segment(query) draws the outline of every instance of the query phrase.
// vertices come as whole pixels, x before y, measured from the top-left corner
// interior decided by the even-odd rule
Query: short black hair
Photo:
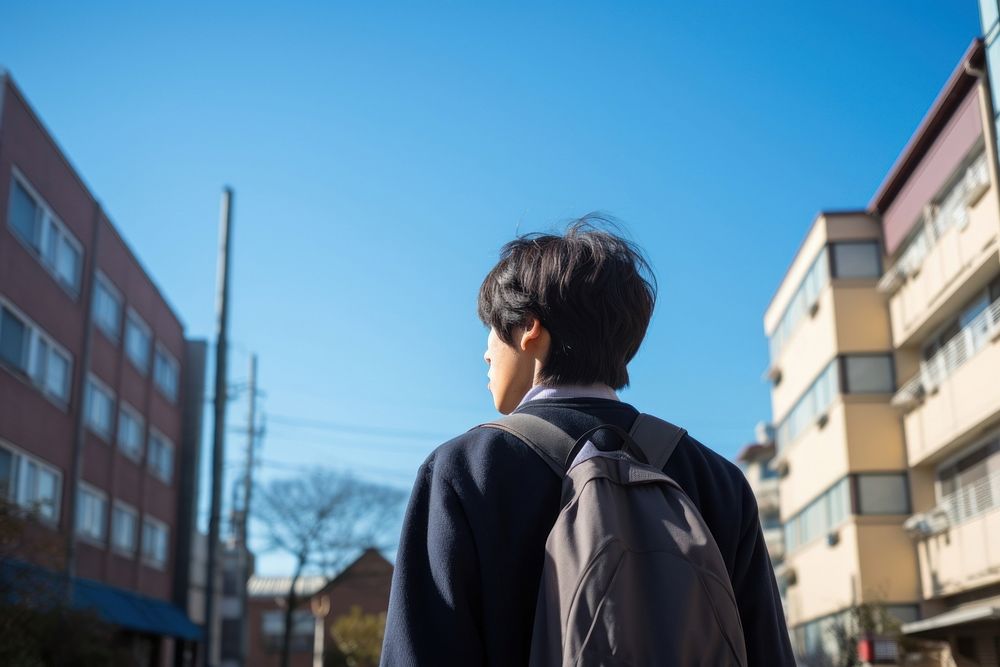
[[[482,282],[478,299],[478,315],[507,345],[513,345],[515,330],[524,326],[531,317],[536,317],[551,335],[551,349],[539,376],[544,383],[556,385],[604,383],[617,390],[629,384],[627,365],[636,354],[646,333],[655,303],[657,287],[649,262],[635,244],[623,238],[613,220],[603,216],[591,214],[570,223],[563,234],[530,234],[521,236],[503,246],[499,261]]]

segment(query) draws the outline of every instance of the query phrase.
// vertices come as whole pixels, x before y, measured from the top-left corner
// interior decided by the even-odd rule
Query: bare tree
[[[306,571],[317,571],[328,577],[346,563],[346,559],[361,549],[379,545],[384,540],[386,527],[394,523],[406,494],[400,490],[364,481],[330,470],[318,469],[301,477],[275,480],[260,488],[257,517],[265,526],[269,549],[282,550],[294,557],[296,564],[285,602],[284,615],[284,631],[281,648],[281,667],[288,667],[292,633],[292,623],[297,600],[296,585]]]

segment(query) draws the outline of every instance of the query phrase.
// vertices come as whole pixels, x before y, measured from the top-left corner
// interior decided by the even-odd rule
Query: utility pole
[[[248,653],[249,639],[248,626],[249,622],[247,584],[250,574],[250,555],[248,541],[248,524],[251,507],[251,501],[253,486],[253,473],[257,431],[256,420],[257,376],[257,354],[252,354],[250,358],[249,383],[249,412],[247,426],[246,458],[243,485],[244,496],[242,509],[238,517],[239,527],[237,532],[239,556],[241,566],[240,589],[241,606],[240,639],[239,645],[240,657],[240,664],[244,664]]]
[[[214,398],[214,419],[209,527],[207,554],[204,632],[205,643],[202,664],[208,667],[213,667],[213,648],[218,639],[215,635],[214,621],[215,609],[217,557],[220,528],[221,499],[225,430],[225,413],[228,397],[227,374],[229,287],[232,212],[234,192],[228,185],[223,191],[220,210],[219,258],[217,276],[217,317]]]

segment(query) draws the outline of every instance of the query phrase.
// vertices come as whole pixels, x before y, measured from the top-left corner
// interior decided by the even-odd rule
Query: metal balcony
[[[890,403],[906,412],[915,408],[921,401],[925,395],[934,393],[940,384],[991,342],[1000,338],[1000,298],[992,303],[964,327],[943,347],[930,358],[921,362],[920,371],[897,391]]]

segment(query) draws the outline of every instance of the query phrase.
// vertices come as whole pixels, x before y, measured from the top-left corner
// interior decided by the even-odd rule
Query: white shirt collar
[[[608,385],[601,383],[597,383],[590,385],[561,385],[557,386],[541,385],[535,385],[526,393],[517,408],[519,408],[529,401],[541,399],[566,398],[598,398],[619,401],[617,393]]]

